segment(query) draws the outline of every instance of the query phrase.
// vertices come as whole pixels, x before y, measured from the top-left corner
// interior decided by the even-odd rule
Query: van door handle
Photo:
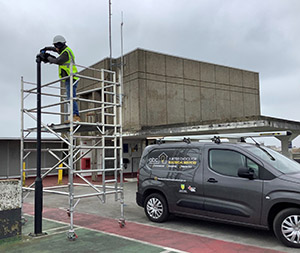
[[[218,181],[214,178],[209,178],[207,181],[207,182],[212,183],[217,183]]]

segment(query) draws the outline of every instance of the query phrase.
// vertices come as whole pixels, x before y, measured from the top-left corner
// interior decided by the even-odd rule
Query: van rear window
[[[200,161],[200,150],[195,148],[175,148],[173,149],[155,149],[151,151],[148,155],[147,160],[147,166],[153,170],[158,169],[168,169],[182,171],[195,169],[199,165]]]

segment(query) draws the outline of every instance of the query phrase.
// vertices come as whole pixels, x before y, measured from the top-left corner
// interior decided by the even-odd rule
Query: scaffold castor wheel
[[[125,219],[119,219],[118,223],[119,223],[120,228],[126,227],[125,226],[126,224]]]
[[[73,231],[69,231],[67,234],[68,240],[70,241],[74,241],[78,238],[77,234]]]
[[[67,209],[67,214],[69,218],[70,216],[70,211],[71,210]]]

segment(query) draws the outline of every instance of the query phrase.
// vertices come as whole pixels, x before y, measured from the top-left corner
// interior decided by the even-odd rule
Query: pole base
[[[43,232],[41,233],[36,234],[32,233],[29,233],[28,236],[32,237],[36,238],[34,237],[39,237],[49,235],[47,233]]]

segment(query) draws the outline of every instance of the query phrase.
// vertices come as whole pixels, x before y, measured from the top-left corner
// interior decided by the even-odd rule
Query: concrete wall
[[[144,126],[152,126],[169,124],[188,123],[198,122],[212,120],[222,120],[255,115],[260,115],[259,82],[259,78],[258,73],[212,64],[157,53],[138,49],[125,56],[124,79],[124,92],[126,96],[124,110],[124,128],[133,128],[138,129]]]
[[[256,115],[260,115],[259,81],[259,77],[258,73],[187,59],[139,49],[138,49],[124,56],[124,92],[123,125],[125,130],[138,130],[145,126],[147,127],[161,125],[186,123],[190,124],[214,120],[223,120]],[[97,84],[89,82],[84,82],[80,84],[80,91]],[[107,66],[107,58],[103,60],[92,67],[102,67]],[[120,58],[115,60],[120,63]]]
[[[14,236],[21,235],[21,182],[18,180],[0,180],[0,239]]]

